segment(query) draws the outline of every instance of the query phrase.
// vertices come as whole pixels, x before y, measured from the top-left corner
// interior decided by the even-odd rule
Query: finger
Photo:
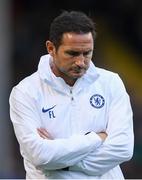
[[[48,133],[46,129],[42,128],[38,128],[37,131],[38,129],[38,133],[40,133],[40,136],[45,139],[45,138],[48,139],[53,139],[49,133]]]
[[[44,128],[41,128],[41,130],[44,134],[44,135],[48,137],[48,139],[53,139],[53,138],[49,132]]]
[[[49,133],[43,128],[38,128],[38,131],[44,135],[48,137],[49,135]]]
[[[48,137],[44,135],[44,134],[37,130],[40,137],[44,139],[48,139]]]
[[[39,129],[37,129],[38,134],[43,138],[48,138],[48,135],[44,133],[44,132]]]

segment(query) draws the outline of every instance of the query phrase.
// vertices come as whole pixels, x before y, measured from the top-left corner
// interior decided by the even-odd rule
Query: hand
[[[41,138],[46,139],[52,140],[53,139],[51,135],[48,133],[46,129],[42,128],[37,128],[37,131]]]
[[[103,132],[99,132],[101,133],[97,133],[102,140],[104,141],[106,139],[107,135],[107,133]]]

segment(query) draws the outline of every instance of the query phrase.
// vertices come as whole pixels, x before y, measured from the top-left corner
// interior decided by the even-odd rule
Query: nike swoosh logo
[[[53,109],[56,105],[53,106],[53,107],[46,109],[45,110],[43,106],[42,111],[44,113],[45,113]]]

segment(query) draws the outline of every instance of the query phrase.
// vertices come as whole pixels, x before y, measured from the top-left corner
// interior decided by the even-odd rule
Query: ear
[[[54,54],[55,48],[54,44],[50,41],[46,41],[46,47],[48,52],[52,57]]]

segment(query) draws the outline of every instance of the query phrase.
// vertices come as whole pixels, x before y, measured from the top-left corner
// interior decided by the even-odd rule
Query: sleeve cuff
[[[94,141],[93,146],[95,148],[99,147],[103,142],[103,140],[98,136],[100,135],[98,135],[94,132],[89,132],[91,133],[87,133],[86,136],[88,139],[88,141]]]

